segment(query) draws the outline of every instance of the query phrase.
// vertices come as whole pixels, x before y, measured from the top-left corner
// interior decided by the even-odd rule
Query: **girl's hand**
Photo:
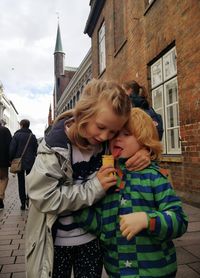
[[[151,162],[150,157],[150,153],[149,151],[145,149],[141,149],[133,156],[129,158],[126,162],[126,168],[130,171],[136,171],[141,170],[147,167]]]
[[[148,220],[147,216],[145,212],[134,212],[136,213],[132,213],[120,216],[120,231],[121,231],[123,236],[127,238],[127,240],[129,240],[136,235],[141,231],[146,228],[148,227]]]
[[[116,172],[116,169],[111,166],[102,166],[97,173],[97,177],[99,180],[101,184],[105,191],[106,191],[112,186],[116,185],[117,180],[116,175],[113,174]]]

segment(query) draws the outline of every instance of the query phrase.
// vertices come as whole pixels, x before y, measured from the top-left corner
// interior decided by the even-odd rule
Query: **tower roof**
[[[59,52],[64,53],[62,48],[62,44],[60,32],[60,27],[58,22],[57,35],[55,49],[54,53]]]

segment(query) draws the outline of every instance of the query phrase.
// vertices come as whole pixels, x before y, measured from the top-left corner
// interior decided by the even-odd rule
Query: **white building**
[[[4,126],[8,127],[12,135],[13,135],[16,130],[19,129],[18,113],[13,103],[8,99],[4,93],[2,84],[0,81],[0,119],[3,119],[6,123],[6,125]]]

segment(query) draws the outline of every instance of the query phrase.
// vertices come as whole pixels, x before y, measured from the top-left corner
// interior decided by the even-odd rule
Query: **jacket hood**
[[[68,148],[69,140],[65,132],[65,124],[66,118],[65,118],[63,119],[62,119],[56,123],[48,134],[45,138],[46,144],[51,148],[53,147]]]
[[[49,134],[45,136],[45,137],[40,144],[38,148],[38,154],[42,153],[51,154],[52,152],[57,153],[58,153],[67,159],[69,156],[70,151],[71,153],[71,144],[64,130],[65,126],[64,127],[66,119],[62,119],[54,125],[52,129],[49,133]]]

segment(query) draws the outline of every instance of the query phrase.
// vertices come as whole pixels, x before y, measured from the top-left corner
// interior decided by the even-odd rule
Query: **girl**
[[[152,164],[143,170],[135,172],[127,170],[125,163],[126,159],[132,156],[142,148],[145,148],[151,151],[152,159],[158,159],[162,150],[162,146],[159,141],[155,126],[151,118],[139,108],[132,108],[131,117],[126,125],[110,143],[110,147],[112,154],[117,158],[117,165],[116,165],[118,176],[117,186],[115,190],[106,195],[104,199],[97,204],[95,209],[84,209],[75,219],[81,223],[81,226],[100,237],[100,242],[104,251],[104,265],[109,277],[149,277],[175,277],[177,268],[175,248],[172,241],[173,238],[179,237],[187,230],[187,218],[182,209],[180,199],[176,196],[174,191],[166,177],[162,175],[158,167]],[[99,170],[97,177],[107,169],[104,167]]]
[[[101,277],[102,266],[101,251],[96,237],[80,229],[73,223],[73,219],[70,211],[75,211],[83,207],[91,205],[105,195],[105,191],[116,183],[116,177],[112,176],[108,177],[107,174],[116,170],[110,166],[102,175],[100,173],[98,179],[93,173],[100,167],[101,156],[105,150],[102,144],[103,142],[112,138],[123,126],[129,117],[130,111],[130,104],[129,99],[121,87],[112,82],[93,80],[86,86],[82,96],[73,111],[69,111],[59,117],[50,133],[46,137],[40,145],[38,150],[38,154],[32,170],[28,177],[28,192],[31,202],[26,230],[26,266],[28,278],[43,277],[71,277],[72,264],[74,268],[74,275],[76,278],[91,277]],[[148,157],[145,152],[141,158],[138,155],[134,158],[139,166],[148,164]]]

